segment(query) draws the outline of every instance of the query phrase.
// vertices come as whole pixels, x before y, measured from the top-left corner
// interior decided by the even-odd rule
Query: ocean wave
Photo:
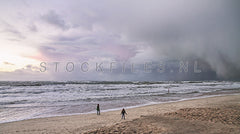
[[[0,102],[0,105],[4,105],[17,104],[22,104],[29,103],[28,100],[18,100],[16,101],[3,102]]]

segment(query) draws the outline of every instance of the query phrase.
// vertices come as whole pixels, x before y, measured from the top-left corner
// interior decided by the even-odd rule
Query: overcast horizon
[[[240,80],[240,18],[239,14],[240,10],[240,1],[236,0],[180,0],[176,1],[156,0],[141,1],[137,0],[128,1],[124,0],[118,0],[114,1],[108,0],[99,1],[95,0],[56,0],[48,1],[44,0],[40,1],[26,0],[13,0],[9,1],[0,1],[0,80],[14,81],[18,80],[25,81],[66,81],[77,80],[82,81],[86,80],[99,81],[149,81],[172,80]],[[106,69],[107,66],[108,71],[103,72],[96,72],[96,66],[103,62]],[[119,63],[126,63],[126,72],[122,72],[123,68]],[[133,63],[138,72],[132,74]],[[57,68],[55,62],[59,62],[58,71],[53,71]],[[150,64],[148,70],[146,68],[146,63]],[[68,67],[66,68],[66,64],[70,64],[70,72]],[[117,63],[115,66],[110,63]],[[109,70],[109,65],[113,68]],[[86,65],[91,66],[88,69]],[[44,72],[40,69],[46,69]]]

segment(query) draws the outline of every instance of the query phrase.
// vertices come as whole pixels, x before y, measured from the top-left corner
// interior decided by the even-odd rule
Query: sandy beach
[[[121,120],[120,110],[116,111],[105,112],[98,116],[95,114],[86,114],[67,116],[43,118],[26,120],[0,124],[0,133],[7,134],[11,134],[18,133],[23,134],[55,133],[93,133],[190,133],[240,133],[240,94],[236,95],[230,95],[197,99],[175,102],[157,104],[129,109],[125,109],[127,113],[126,120]]]

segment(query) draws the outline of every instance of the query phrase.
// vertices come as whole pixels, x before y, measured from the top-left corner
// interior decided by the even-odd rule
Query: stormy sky
[[[199,79],[213,79],[236,80],[240,80],[240,26],[240,15],[239,17],[240,4],[239,0],[179,0],[175,1],[163,0],[97,0],[56,0],[48,1],[44,0],[40,1],[26,0],[13,0],[9,1],[0,1],[0,80],[144,80],[161,80],[168,79],[170,74],[173,81],[175,77],[192,80],[194,78],[180,74],[176,70],[166,69],[169,73],[158,74],[153,69],[151,73],[145,73],[143,64],[152,62],[152,68],[161,61],[167,61],[177,61],[198,60],[206,69],[202,68],[204,76]],[[103,62],[108,69],[111,62],[115,62],[115,69],[110,73],[95,72],[96,62]],[[66,64],[70,62],[74,63],[74,71],[70,72],[66,72]],[[87,62],[89,66],[89,72],[85,73],[81,71],[81,64]],[[136,68],[140,68],[137,73],[128,73],[134,62]],[[40,62],[46,62],[46,72],[39,71],[44,68],[40,66]],[[122,72],[122,63],[126,63],[126,72]],[[55,72],[56,66],[55,62],[58,62],[58,71]],[[189,61],[189,67],[195,66]]]

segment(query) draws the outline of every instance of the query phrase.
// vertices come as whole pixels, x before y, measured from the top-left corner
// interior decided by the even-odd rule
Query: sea
[[[95,113],[97,104],[100,104],[101,112],[132,108],[147,105],[170,102],[215,96],[220,96],[230,94],[240,94],[240,82],[226,81],[167,81],[149,82],[127,81],[68,81],[64,82],[54,81],[0,81],[0,123],[4,123],[29,119],[38,118],[59,116]]]

